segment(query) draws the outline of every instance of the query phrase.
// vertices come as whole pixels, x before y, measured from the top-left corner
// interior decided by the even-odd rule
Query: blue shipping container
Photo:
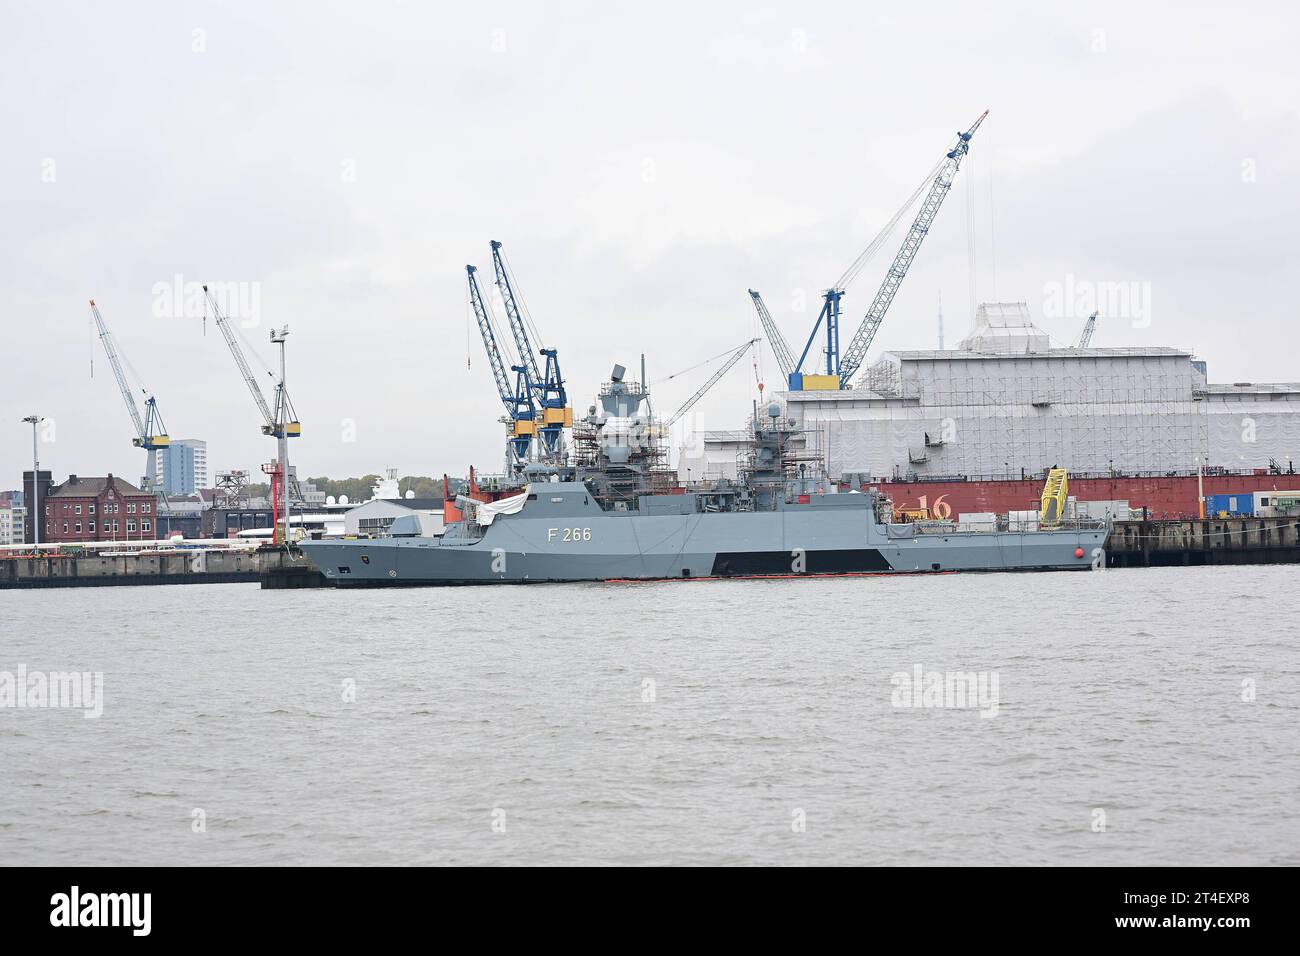
[[[1248,516],[1253,516],[1254,506],[1254,495],[1250,492],[1219,494],[1207,496],[1206,514],[1213,517],[1222,514],[1239,517]]]

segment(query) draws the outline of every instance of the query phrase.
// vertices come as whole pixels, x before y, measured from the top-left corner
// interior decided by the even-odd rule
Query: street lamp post
[[[24,417],[23,422],[32,424],[33,456],[33,502],[31,506],[31,511],[33,527],[33,546],[39,545],[40,541],[39,531],[40,511],[38,445],[37,426],[44,421],[43,417],[34,414]]]

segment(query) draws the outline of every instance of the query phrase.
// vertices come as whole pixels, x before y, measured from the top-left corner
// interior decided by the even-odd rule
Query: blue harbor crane
[[[470,299],[493,373],[499,396],[509,416],[502,420],[510,426],[508,445],[514,461],[520,464],[527,461],[535,432],[537,415],[531,378],[526,364],[511,365],[509,370],[515,373],[515,381],[512,385],[493,330],[493,322],[478,285],[475,265],[466,265]]]
[[[968,152],[971,139],[988,114],[987,109],[966,131],[958,133],[955,142],[889,222],[832,287],[825,291],[823,305],[798,362],[792,362],[787,348],[784,360],[778,349],[783,342],[759,296],[751,290],[751,294],[791,390],[845,389],[858,370],[899,288],[931,227],[964,157]],[[841,355],[839,323],[842,299],[848,286],[885,242],[894,228],[919,198],[920,208],[862,322],[845,350]],[[804,365],[824,323],[825,329],[824,372],[803,373]]]
[[[554,461],[561,456],[563,449],[563,429],[572,426],[572,414],[561,374],[557,350],[543,347],[535,353],[527,331],[528,323],[515,292],[516,283],[512,281],[502,251],[502,242],[490,240],[496,283],[503,301],[518,353],[528,373],[530,383],[540,406],[540,436],[542,452]],[[545,358],[545,367],[539,369],[536,354]]]

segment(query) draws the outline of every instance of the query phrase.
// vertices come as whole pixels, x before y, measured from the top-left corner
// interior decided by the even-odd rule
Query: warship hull
[[[471,522],[442,536],[301,541],[302,552],[331,583],[344,587],[610,581],[767,576],[1004,571],[1085,570],[1101,565],[1108,528],[1101,526],[1032,531],[968,531],[879,522],[872,494],[831,494],[763,512],[707,512],[689,495],[646,496],[637,511],[602,510],[580,483],[532,486],[516,513],[493,515],[487,527]]]

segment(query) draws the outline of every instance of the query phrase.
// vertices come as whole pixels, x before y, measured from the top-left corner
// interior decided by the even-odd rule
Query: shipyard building
[[[1057,464],[1074,475],[1185,475],[1195,473],[1201,459],[1208,471],[1240,472],[1273,467],[1285,470],[1300,456],[1300,384],[1208,384],[1205,364],[1183,349],[1157,347],[1125,348],[1052,347],[1046,333],[1033,323],[1026,303],[990,303],[979,306],[975,328],[955,349],[936,351],[888,351],[862,373],[852,389],[778,392],[786,413],[826,458],[831,477],[847,480],[1005,479],[1037,476]],[[704,480],[734,476],[743,464],[744,434],[707,431],[686,441],[678,466],[682,479]]]

